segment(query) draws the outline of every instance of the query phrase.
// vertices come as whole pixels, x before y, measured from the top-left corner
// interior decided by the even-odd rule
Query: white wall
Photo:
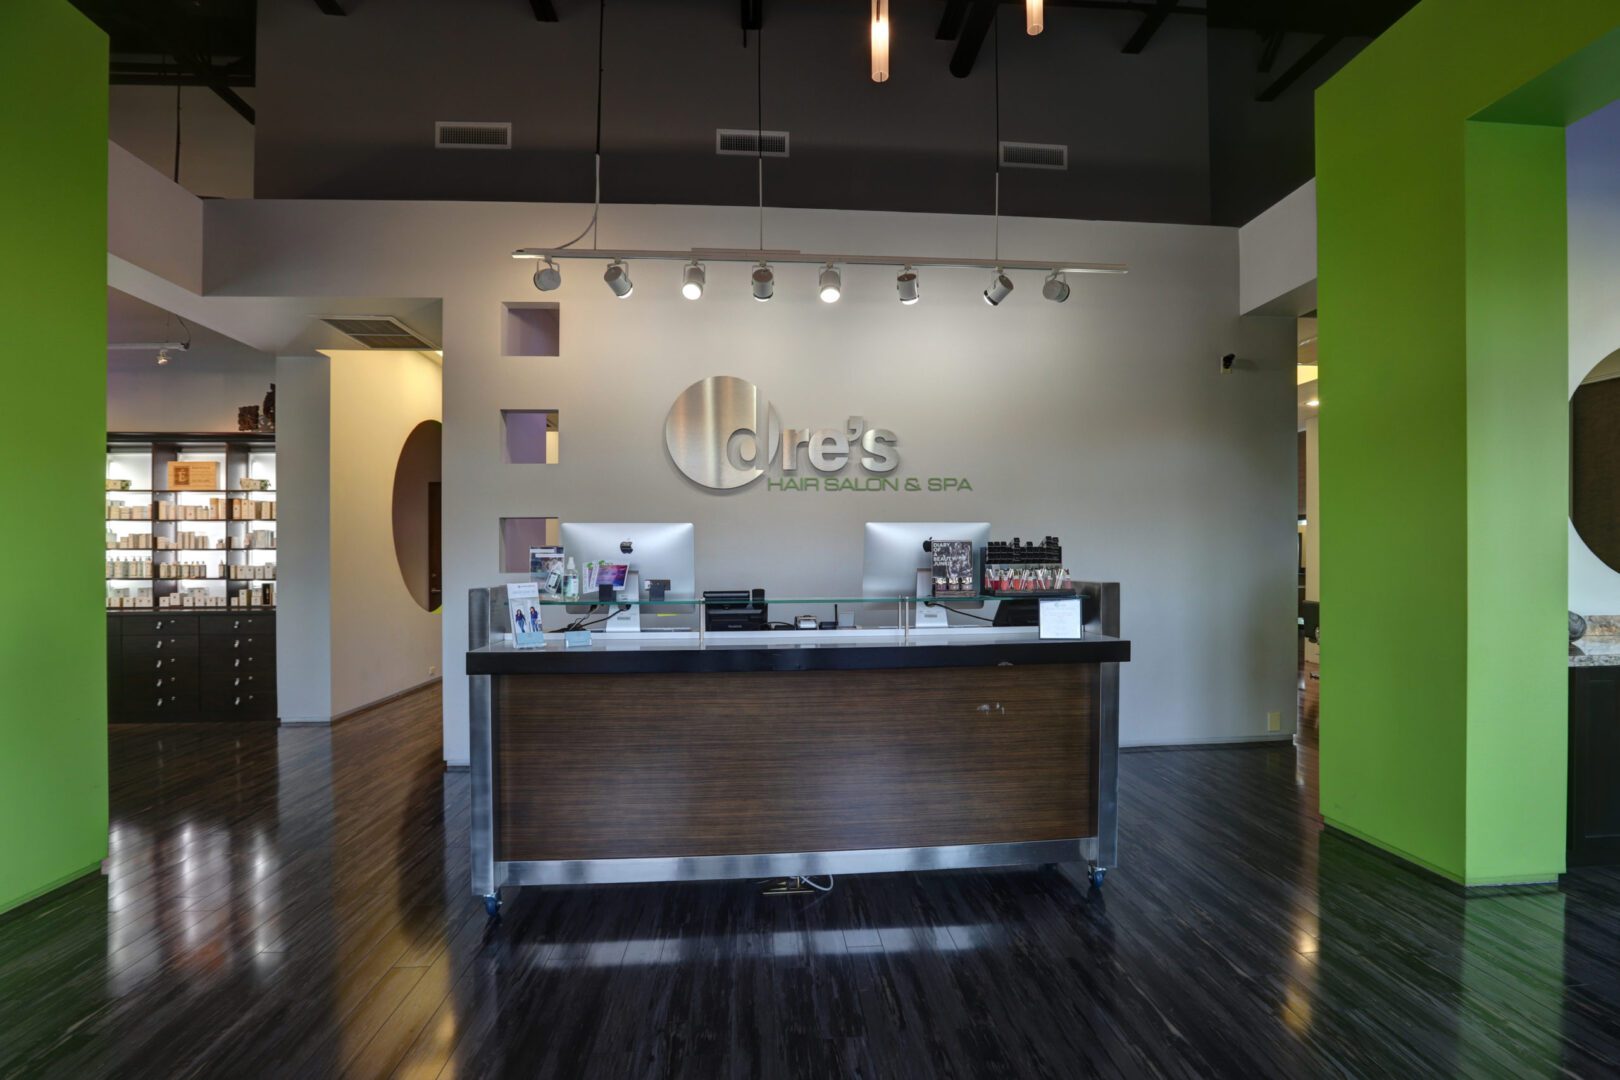
[[[1620,103],[1608,107],[1567,129],[1570,327],[1569,388],[1571,395],[1594,366],[1620,348],[1620,306],[1615,303],[1620,276]],[[1620,614],[1620,575],[1606,565],[1585,545],[1570,523],[1569,528],[1569,609],[1585,615]]]
[[[176,353],[170,365],[158,366],[150,356],[116,352],[111,355],[108,373],[107,425],[111,431],[232,432],[237,430],[237,407],[261,403],[274,377],[274,361],[267,356],[260,365],[210,367],[206,357],[195,350],[188,353]]]
[[[284,722],[324,722],[430,680],[440,670],[440,617],[418,607],[403,579],[395,553],[392,500],[396,465],[408,435],[422,420],[441,419],[442,382],[440,365],[421,352],[335,350],[324,356],[278,358],[279,537],[278,566],[278,699]]]
[[[1317,248],[1316,185],[1314,178],[1239,229],[1241,271],[1240,310],[1246,314],[1302,316],[1316,307]]]
[[[179,185],[200,197],[247,198],[253,195],[254,127],[211,90],[203,87],[184,87],[179,92],[180,148]],[[176,88],[170,87],[117,85],[110,88],[109,111],[110,139],[169,179],[174,176],[176,125]],[[236,91],[250,103],[256,90],[245,86]]]
[[[325,356],[277,358],[278,528],[277,573],[277,692],[279,717],[285,722],[328,722],[332,716],[332,627],[331,606],[332,560],[330,440],[331,385],[330,362]]]
[[[677,264],[636,264],[634,298],[615,302],[600,281],[600,265],[568,263],[560,291],[562,357],[530,360],[500,356],[501,301],[534,301],[530,265],[507,258],[512,247],[558,241],[579,231],[589,208],[547,205],[300,201],[208,204],[210,290],[233,295],[439,296],[444,298],[445,758],[467,760],[467,688],[463,671],[467,588],[497,583],[498,517],[523,514],[578,520],[690,520],[699,523],[699,580],[706,587],[762,585],[776,593],[835,593],[859,587],[863,520],[992,520],[999,536],[1059,534],[1076,575],[1123,583],[1124,630],[1134,654],[1122,677],[1122,740],[1130,745],[1264,737],[1268,710],[1294,716],[1296,557],[1294,344],[1291,320],[1239,320],[1236,229],[1024,219],[1002,221],[1002,250],[1026,257],[1129,262],[1128,277],[1076,279],[1069,304],[1041,302],[1038,277],[1021,274],[1015,296],[996,310],[979,301],[980,274],[926,272],[923,304],[896,304],[891,271],[850,269],[842,302],[824,306],[813,295],[813,268],[783,268],[775,301],[760,305],[746,296],[746,266],[713,265],[700,303],[679,298]],[[856,414],[898,433],[903,475],[969,477],[974,491],[956,494],[793,494],[755,486],[726,496],[697,489],[676,472],[661,442],[665,414],[678,391],[708,374],[741,375],[764,387],[789,425],[833,426]],[[943,255],[989,253],[992,223],[980,217],[769,210],[766,246]],[[752,208],[603,207],[602,243],[675,248],[752,244],[757,221]],[[557,408],[568,448],[557,466],[502,465],[501,408]],[[1217,359],[1227,351],[1246,357],[1244,370],[1222,377]]]
[[[331,714],[340,715],[422,683],[439,673],[441,617],[423,610],[412,597],[400,571],[393,535],[393,491],[396,466],[408,436],[422,420],[441,419],[442,379],[440,364],[422,352],[348,350],[330,352]]]

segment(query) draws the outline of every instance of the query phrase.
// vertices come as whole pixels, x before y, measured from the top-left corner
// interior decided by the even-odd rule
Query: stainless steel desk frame
[[[867,873],[1056,864],[1079,885],[1101,885],[1103,871],[1117,865],[1117,814],[1119,663],[1101,663],[1099,671],[1098,835],[1062,840],[1000,844],[632,859],[499,861],[495,858],[494,717],[491,675],[470,675],[471,881],[473,895],[484,897],[492,914],[499,909],[499,888],[510,886],[645,882]],[[1076,583],[1087,604],[1086,632],[1118,637],[1120,598],[1118,583]],[[474,588],[469,595],[469,650],[489,644],[490,589]]]

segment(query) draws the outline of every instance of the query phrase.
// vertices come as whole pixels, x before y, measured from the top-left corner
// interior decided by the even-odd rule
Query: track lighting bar
[[[1126,264],[987,259],[937,258],[933,257],[812,253],[789,250],[730,249],[650,250],[567,248],[520,248],[512,252],[513,259],[590,260],[614,262],[653,261],[724,263],[741,263],[757,266],[763,263],[862,266],[962,269],[974,270],[1037,271],[1042,273],[1119,275],[1130,272]]]

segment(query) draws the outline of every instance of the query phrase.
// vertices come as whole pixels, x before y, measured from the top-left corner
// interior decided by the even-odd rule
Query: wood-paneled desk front
[[[1131,646],[1117,636],[1118,588],[1094,584],[1086,637],[1043,641],[1034,629],[955,628],[938,632],[820,631],[693,635],[598,635],[590,648],[566,649],[560,641],[524,651],[488,639],[490,591],[473,589],[467,671],[471,677],[472,887],[495,912],[502,886],[840,874],[1026,864],[1066,864],[1098,883],[1115,862],[1119,668]]]

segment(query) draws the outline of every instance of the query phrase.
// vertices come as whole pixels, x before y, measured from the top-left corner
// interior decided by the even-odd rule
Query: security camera
[[[624,540],[619,546],[621,553],[627,555],[632,554],[633,548],[633,542],[630,540]]]
[[[1222,356],[1221,361],[1221,371],[1223,374],[1231,372],[1234,368],[1236,358],[1235,354],[1229,353]]]

